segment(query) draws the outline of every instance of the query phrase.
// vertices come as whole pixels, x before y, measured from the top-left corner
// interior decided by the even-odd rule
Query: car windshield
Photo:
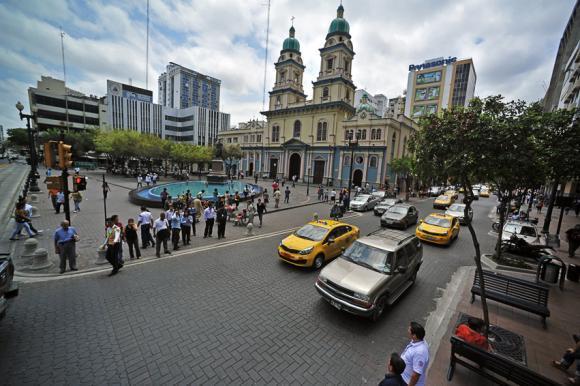
[[[393,253],[382,250],[357,241],[355,241],[343,254],[343,258],[354,263],[371,269],[383,273],[390,273],[393,261]]]
[[[391,207],[387,212],[388,213],[399,214],[403,214],[403,215],[407,214],[407,208],[395,206]]]
[[[380,198],[384,196],[385,194],[385,192],[383,191],[375,191],[377,192],[373,192],[372,195]]]
[[[429,225],[437,226],[445,228],[450,228],[451,224],[450,220],[444,218],[432,216],[428,216],[423,222]]]
[[[437,200],[446,201],[448,200],[448,197],[445,195],[441,195],[437,197]]]
[[[295,235],[301,238],[313,241],[319,241],[323,239],[327,233],[328,229],[323,227],[317,226],[311,224],[307,224],[297,231],[296,230]]]
[[[367,200],[370,196],[365,195],[364,196],[360,196],[354,197],[356,198],[352,201],[359,202],[366,202]]]
[[[455,211],[459,212],[459,211],[463,212],[465,208],[465,205],[459,204],[454,204],[449,207],[450,212],[451,211]]]
[[[388,199],[381,201],[380,205],[387,205],[391,206],[395,205],[396,201],[395,199]]]
[[[505,232],[516,234],[519,234],[523,236],[532,237],[536,237],[537,235],[536,231],[534,227],[516,224],[507,224],[504,229]]]

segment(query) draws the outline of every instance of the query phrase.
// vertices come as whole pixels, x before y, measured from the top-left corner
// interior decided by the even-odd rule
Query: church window
[[[345,140],[353,139],[353,130],[345,130]]]
[[[282,97],[278,96],[276,98],[276,105],[281,105],[281,98]]]
[[[286,74],[286,72],[285,71],[281,71],[280,74],[280,82],[285,82]]]
[[[332,57],[327,59],[327,70],[332,70],[333,68],[333,59]]]
[[[300,137],[301,126],[301,122],[298,120],[297,120],[294,122],[293,137],[298,138]]]
[[[393,134],[392,138],[391,149],[391,160],[393,160],[395,155],[396,138],[396,134]]]
[[[272,128],[272,142],[279,142],[280,134],[280,129],[278,125],[274,125]]]
[[[344,69],[347,74],[349,71],[349,61],[347,60],[345,60]]]
[[[345,155],[344,160],[344,165],[346,166],[350,166],[350,157],[349,155]]]
[[[374,168],[378,167],[377,166],[377,157],[375,156],[371,156],[369,159],[369,167]]]
[[[366,129],[359,129],[357,132],[357,138],[362,140],[366,140]]]
[[[381,129],[377,128],[378,129],[372,129],[371,132],[371,140],[380,140],[381,138]]]
[[[326,141],[327,137],[327,122],[321,121],[322,122],[318,122],[317,129],[317,135],[316,140],[319,141]]]
[[[289,54],[290,58],[293,58],[293,54],[291,53]]]
[[[350,99],[350,92],[347,88],[346,93],[346,100],[349,101]]]
[[[261,143],[262,142],[262,138],[260,134],[259,134],[255,137],[257,138],[257,142]]]
[[[327,98],[329,95],[329,89],[328,87],[324,87],[323,90],[322,98],[323,96],[323,98]]]
[[[339,36],[339,41],[342,42],[343,40],[342,35],[340,38]]]

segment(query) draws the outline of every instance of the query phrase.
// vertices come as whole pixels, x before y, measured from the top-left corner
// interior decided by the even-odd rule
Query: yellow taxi
[[[433,204],[433,208],[438,209],[438,208],[445,209],[455,202],[455,199],[450,195],[445,194],[439,196],[434,200]]]
[[[291,235],[282,240],[278,248],[278,254],[281,259],[286,262],[298,266],[311,267],[318,269],[326,262],[337,257],[359,237],[360,231],[358,227],[338,221],[330,220],[320,220],[309,222]]]
[[[452,241],[458,237],[460,226],[458,219],[455,217],[448,215],[436,213],[432,213],[423,220],[420,221],[420,225],[416,229],[416,235],[420,240],[438,244],[449,245]]]
[[[451,189],[451,190],[444,191],[446,192],[443,194],[451,197],[455,200],[459,199],[458,198],[458,192],[455,190]]]
[[[489,190],[487,189],[481,189],[480,192],[480,197],[489,197],[490,195]]]

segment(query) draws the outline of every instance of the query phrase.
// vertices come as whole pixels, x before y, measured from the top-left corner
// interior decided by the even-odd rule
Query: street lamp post
[[[349,173],[348,195],[349,202],[350,202],[351,196],[352,181],[353,173],[354,149],[358,146],[358,141],[357,137],[353,138],[353,135],[350,135],[348,139],[348,146],[351,150],[350,168]]]
[[[308,167],[308,172],[306,180],[307,178],[307,198],[309,195],[309,191],[310,179],[309,177],[311,173],[311,167]]]
[[[22,120],[26,119],[26,124],[28,133],[29,143],[29,148],[31,169],[29,177],[30,184],[29,189],[30,192],[40,192],[37,182],[37,159],[36,150],[32,128],[30,124],[30,120],[36,118],[32,115],[23,113],[24,106],[19,100],[16,104],[16,108],[18,109],[20,119]]]

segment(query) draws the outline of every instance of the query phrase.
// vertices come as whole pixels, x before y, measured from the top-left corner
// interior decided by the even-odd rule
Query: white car
[[[524,221],[509,221],[503,226],[502,237],[502,241],[509,241],[511,236],[514,235],[524,240],[529,244],[538,245],[545,245],[545,237],[541,235],[536,226],[530,222]]]
[[[381,200],[377,197],[372,195],[366,194],[362,194],[355,197],[350,203],[350,209],[357,211],[365,211],[373,209],[377,204]]]

